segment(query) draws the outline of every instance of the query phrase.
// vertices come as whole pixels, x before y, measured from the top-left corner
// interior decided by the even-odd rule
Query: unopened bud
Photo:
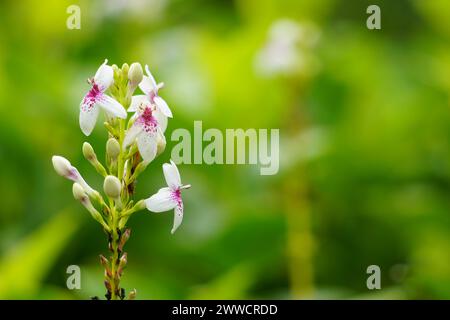
[[[74,198],[79,201],[85,206],[88,204],[89,200],[88,196],[86,195],[85,191],[81,185],[77,183],[74,183],[72,189]]]
[[[138,84],[142,81],[143,77],[143,71],[142,66],[138,63],[134,62],[136,63],[132,63],[129,69],[128,76],[128,78],[132,87],[137,87]]]
[[[120,145],[118,141],[114,138],[110,138],[107,142],[106,149],[108,155],[111,159],[116,160],[120,153]]]
[[[119,276],[121,276],[125,267],[127,263],[127,253],[125,252],[121,257],[119,260],[118,272]]]
[[[71,164],[67,159],[61,156],[53,156],[52,159],[53,166],[58,175],[64,177],[73,181],[77,181],[76,180],[78,176],[78,171]]]
[[[113,64],[112,67],[114,74],[115,75],[119,74],[121,70],[120,69],[116,64]]]
[[[100,256],[99,254],[101,264],[105,267],[107,267],[109,263],[108,259],[104,256],[100,254]]]
[[[120,241],[118,247],[121,252],[123,249],[123,247],[130,237],[131,233],[131,229],[127,228],[121,236]]]
[[[102,255],[100,255],[100,261],[102,265],[105,269],[105,276],[110,277],[112,276],[112,274],[109,266],[109,262],[107,258]]]
[[[82,151],[84,156],[92,165],[96,170],[97,172],[103,176],[106,176],[107,174],[106,170],[103,166],[98,160],[94,150],[92,146],[87,142],[83,143]]]
[[[109,293],[110,291],[111,293],[111,285],[109,281],[107,280],[105,280],[104,283],[105,286]]]
[[[123,268],[127,263],[127,254],[125,251],[121,257],[119,261],[119,268],[121,267]]]
[[[134,290],[131,290],[128,296],[129,301],[130,300],[134,300],[135,299],[137,294],[137,290],[136,289],[132,289]]]
[[[85,158],[89,161],[93,161],[97,159],[95,152],[93,148],[88,142],[84,142],[82,147],[82,151]]]
[[[95,191],[87,184],[78,171],[66,158],[59,156],[53,156],[52,159],[53,166],[56,172],[61,176],[72,181],[76,182],[83,187],[86,193],[90,195],[94,195]]]
[[[107,196],[113,199],[115,199],[119,198],[121,190],[121,185],[120,181],[117,177],[109,175],[105,178],[103,188],[104,186],[104,191]]]
[[[129,65],[126,63],[123,64],[121,70],[122,68],[122,74],[124,75],[128,75],[129,71]]]
[[[86,193],[85,189],[78,183],[74,183],[72,189],[74,198],[80,202],[88,211],[94,219],[102,225],[105,230],[110,231],[110,229],[105,222],[101,214],[95,209]]]

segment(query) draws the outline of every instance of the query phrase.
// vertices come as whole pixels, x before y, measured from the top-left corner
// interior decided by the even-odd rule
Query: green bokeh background
[[[105,132],[99,122],[92,136],[85,138],[78,127],[79,102],[88,88],[86,81],[106,57],[114,64],[137,61],[149,65],[158,80],[167,84],[161,94],[169,103],[175,116],[167,130],[167,138],[176,127],[192,130],[193,120],[203,120],[203,128],[280,128],[280,168],[278,175],[261,176],[256,165],[179,165],[183,181],[194,186],[184,193],[185,219],[179,230],[171,236],[172,213],[163,214],[137,213],[130,220],[132,236],[126,247],[129,262],[122,284],[128,290],[136,287],[140,299],[334,298],[379,298],[383,299],[450,298],[450,105],[450,3],[446,0],[347,1],[341,0],[257,0],[211,1],[201,0],[99,1],[1,1],[0,7],[0,299],[86,299],[104,294],[99,253],[107,254],[107,240],[99,227],[72,197],[70,183],[55,174],[50,161],[53,154],[65,155],[99,191],[103,182],[81,156],[81,143],[89,140],[103,160]],[[266,44],[270,27],[282,18],[314,27],[319,36],[316,43],[301,49],[298,58],[309,57],[307,67],[289,74],[262,75],[255,60]],[[138,198],[148,197],[165,184],[160,165],[170,159],[171,141],[166,150],[141,176],[137,188]],[[370,3],[381,6],[382,29],[371,31],[366,28],[366,8]],[[381,266],[382,290],[369,291],[366,286],[366,267],[373,264]],[[81,290],[66,289],[66,267],[73,264],[81,267]],[[67,8],[72,3],[81,7],[81,30],[66,29]]]

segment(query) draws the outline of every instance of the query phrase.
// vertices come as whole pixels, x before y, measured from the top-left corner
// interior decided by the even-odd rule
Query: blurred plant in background
[[[180,165],[187,180],[196,186],[185,201],[191,216],[170,240],[164,226],[170,223],[170,215],[155,215],[151,220],[138,213],[129,223],[134,232],[128,250],[131,267],[121,285],[128,289],[139,283],[139,299],[174,298],[450,298],[450,267],[447,253],[450,248],[450,155],[449,140],[450,4],[443,0],[380,0],[382,30],[366,29],[366,9],[370,1],[321,0],[147,1],[137,10],[122,4],[118,15],[109,1],[2,1],[0,5],[0,149],[2,208],[0,214],[0,298],[72,299],[95,295],[101,290],[102,271],[93,257],[106,246],[104,239],[72,204],[69,187],[64,191],[47,161],[53,153],[65,154],[81,172],[90,172],[73,146],[83,143],[77,127],[77,112],[74,107],[82,97],[83,83],[104,56],[116,62],[147,61],[170,86],[166,90],[169,104],[180,111],[168,127],[192,129],[193,120],[202,120],[205,128],[280,128],[282,146],[280,172],[277,176],[259,176],[256,166],[212,166]],[[273,44],[271,35],[281,24],[292,26],[312,26],[318,36],[310,45],[304,45],[294,38]],[[292,59],[307,57],[302,72],[284,66],[286,59],[276,60],[287,72],[276,73],[263,60],[286,52],[278,47],[300,50]],[[382,267],[382,291],[366,290],[366,268],[373,263]],[[136,197],[148,197],[141,191],[163,183],[159,170],[149,169],[142,175]],[[67,6],[78,3],[82,12],[81,30],[66,30]],[[81,265],[81,290],[66,289],[67,265]],[[93,129],[91,144],[100,144],[104,136],[99,129]],[[163,155],[155,159],[154,169],[170,159]],[[167,147],[170,151],[173,142],[167,136]],[[83,178],[94,181],[89,173]]]

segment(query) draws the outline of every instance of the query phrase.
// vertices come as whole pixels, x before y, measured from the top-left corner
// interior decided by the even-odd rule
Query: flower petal
[[[156,82],[154,78],[149,69],[148,65],[146,65],[145,68],[147,74],[149,79],[150,79],[150,80],[155,92],[159,91],[158,90],[158,87]]]
[[[127,130],[123,143],[123,147],[125,148],[132,144],[136,138],[142,131],[143,128],[142,125],[140,125],[136,123],[135,123]]]
[[[125,119],[127,116],[126,110],[124,108],[120,103],[111,97],[107,95],[103,94],[99,99],[98,102],[99,106],[100,106],[111,115],[121,118]]]
[[[163,133],[164,133],[167,127],[168,120],[166,116],[158,109],[156,109],[153,113],[154,116],[157,122],[159,127]]]
[[[183,202],[181,202],[175,206],[174,213],[174,220],[173,227],[171,231],[172,235],[174,233],[181,224],[183,219],[183,210],[184,212],[183,206]]]
[[[154,88],[152,80],[149,77],[145,76],[144,76],[142,81],[140,82],[139,87],[145,94],[149,95],[150,93],[155,91],[155,86]]]
[[[173,116],[171,111],[168,105],[165,100],[158,96],[155,96],[153,100],[160,111],[166,116],[172,118]]]
[[[144,161],[149,162],[151,162],[156,156],[157,152],[157,148],[156,133],[150,132],[152,133],[148,133],[144,131],[142,131],[137,137],[137,144],[139,152]]]
[[[141,133],[143,128],[142,127],[141,125],[135,122],[127,131],[126,135],[125,133],[125,138],[123,141],[123,147],[125,148],[132,144],[138,135],[139,134]]]
[[[92,102],[87,101],[87,99],[83,99],[80,108],[79,124],[82,131],[86,136],[90,135],[95,125],[99,112],[99,108],[97,104]]]
[[[102,91],[103,91],[109,88],[109,87],[113,82],[113,73],[114,75],[113,69],[111,66],[107,65],[108,60],[105,60],[103,64],[100,66],[95,75],[94,78],[95,83],[99,85],[102,89]]]
[[[167,163],[163,164],[163,170],[166,182],[169,187],[173,189],[176,189],[182,186],[179,172],[175,163],[171,160],[171,164]]]
[[[172,195],[173,191],[169,188],[165,187],[166,188],[161,188],[157,193],[153,195],[149,198],[145,200],[145,203],[148,210],[154,212],[162,212],[170,210],[177,206],[177,202]]]
[[[129,112],[137,112],[139,109],[139,107],[141,104],[150,105],[150,101],[148,99],[146,95],[137,95],[132,97],[130,107],[126,110]]]

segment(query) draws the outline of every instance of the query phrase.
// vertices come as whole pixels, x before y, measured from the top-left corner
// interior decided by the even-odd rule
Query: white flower
[[[107,59],[101,66],[100,66],[92,80],[90,80],[92,87],[83,99],[80,106],[80,114],[79,121],[82,132],[86,135],[90,135],[94,127],[99,114],[100,108],[104,109],[109,115],[125,119],[127,114],[123,106],[113,98],[105,94],[105,92],[113,82],[113,70],[111,66],[107,65]]]
[[[149,162],[156,158],[158,141],[164,138],[163,134],[167,126],[167,117],[153,105],[149,101],[146,96],[140,95],[138,96],[133,96],[131,104],[128,111],[136,112],[133,118],[135,119],[133,125],[127,131],[124,141],[124,148],[126,148],[136,140],[139,152],[141,155],[144,161]]]
[[[180,175],[175,163],[172,160],[170,164],[167,163],[163,164],[163,171],[168,187],[162,188],[155,194],[144,201],[148,210],[155,212],[162,212],[174,209],[174,223],[171,231],[172,235],[180,225],[183,218],[183,204],[181,196],[181,190],[184,189],[190,188],[190,185],[182,185]]]
[[[168,105],[165,100],[161,98],[158,94],[159,89],[165,85],[162,83],[157,84],[149,69],[147,64],[145,68],[147,75],[143,77],[143,79],[139,85],[140,88],[145,94],[150,103],[156,105],[157,109],[158,109],[167,117],[172,118],[172,113]]]
[[[71,164],[67,159],[61,156],[53,156],[52,161],[55,171],[61,176],[65,177],[65,178],[75,182],[82,186],[86,193],[91,194],[95,192],[86,182],[80,174],[78,170],[73,166]]]

